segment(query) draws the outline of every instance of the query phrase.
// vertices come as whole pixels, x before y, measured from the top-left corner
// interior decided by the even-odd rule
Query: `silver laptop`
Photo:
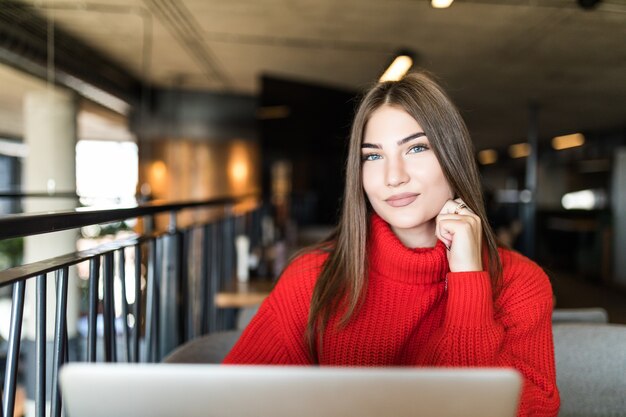
[[[64,365],[60,374],[61,391],[68,417],[249,417],[388,417],[428,416],[432,417],[515,417],[521,386],[521,377],[515,370],[502,369],[405,368],[272,367],[156,364],[152,365],[107,364],[79,364]]]

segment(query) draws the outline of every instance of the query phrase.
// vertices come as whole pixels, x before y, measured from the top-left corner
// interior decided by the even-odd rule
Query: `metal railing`
[[[152,215],[170,213],[169,227],[161,232],[147,230],[133,237],[111,242],[94,248],[0,271],[0,287],[13,285],[10,324],[3,393],[0,403],[0,416],[12,417],[14,412],[26,288],[28,280],[35,280],[35,416],[44,417],[46,412],[46,394],[50,392],[51,408],[50,415],[56,417],[62,415],[62,403],[58,385],[58,372],[62,364],[69,360],[69,346],[67,320],[67,305],[70,267],[83,262],[89,262],[87,332],[82,360],[93,362],[98,361],[98,314],[101,306],[103,325],[103,343],[100,360],[111,362],[124,360],[130,362],[158,362],[175,347],[196,336],[230,328],[234,322],[233,312],[216,307],[214,299],[218,291],[229,283],[235,273],[235,234],[247,234],[253,242],[258,242],[260,233],[260,210],[255,196],[246,196],[235,199],[229,198],[177,203],[155,203],[109,210],[78,209],[70,211],[41,214],[23,214],[0,217],[0,240],[52,232],[117,221],[140,218],[151,224]],[[52,364],[46,362],[46,320],[47,288],[53,275],[55,280],[56,299]],[[177,214],[183,210],[218,209],[223,213],[212,220],[181,228],[177,226]],[[134,302],[128,303],[126,288],[126,259],[130,254],[134,259]],[[114,286],[116,279],[121,287],[121,330],[116,323]],[[233,207],[244,200],[252,203],[250,210],[236,213]],[[50,368],[52,376],[48,385],[45,370]],[[142,279],[146,283],[142,291]]]

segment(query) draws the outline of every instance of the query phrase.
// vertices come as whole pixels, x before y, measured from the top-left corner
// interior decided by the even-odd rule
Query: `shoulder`
[[[314,286],[321,271],[328,254],[318,250],[311,250],[300,254],[291,261],[280,276],[273,290],[263,304],[262,308],[270,309],[273,313],[277,324],[285,334],[290,335],[288,339],[292,342],[298,344],[303,343],[303,337],[307,323]],[[302,350],[306,348],[302,345],[298,349]]]
[[[319,274],[324,264],[330,253],[324,250],[315,248],[311,249],[306,249],[295,256],[290,262],[281,275],[281,279],[289,279],[295,275],[299,276],[303,275]]]
[[[285,297],[302,296],[309,301],[311,297],[315,283],[322,270],[324,264],[329,255],[329,252],[317,249],[307,249],[296,256],[291,260],[280,276],[273,292],[274,297]]]
[[[515,251],[503,248],[499,248],[499,252],[503,268],[501,292],[498,298],[509,303],[522,302],[531,302],[535,303],[544,302],[551,305],[553,297],[552,287],[548,276],[544,270],[535,262],[521,254]]]

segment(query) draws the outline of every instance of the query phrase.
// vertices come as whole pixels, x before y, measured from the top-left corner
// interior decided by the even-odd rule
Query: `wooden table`
[[[237,281],[236,281],[229,287],[217,294],[215,298],[215,303],[218,308],[243,308],[256,306],[262,302],[270,293],[275,283],[273,280],[262,279],[253,279],[245,284]]]

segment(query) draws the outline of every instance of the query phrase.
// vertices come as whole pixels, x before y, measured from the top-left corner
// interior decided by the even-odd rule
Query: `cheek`
[[[362,180],[363,188],[368,197],[376,190],[377,186],[377,180],[381,177],[374,171],[377,171],[368,167],[363,167],[362,172]]]
[[[434,204],[443,206],[447,200],[453,198],[453,193],[438,163],[434,160],[421,165],[415,169],[413,173],[416,178],[418,178],[424,191],[427,191]]]
[[[436,173],[431,180],[431,182],[434,191],[436,191],[437,196],[441,203],[443,204],[448,200],[453,198],[453,193],[448,183],[440,169],[438,169]]]

